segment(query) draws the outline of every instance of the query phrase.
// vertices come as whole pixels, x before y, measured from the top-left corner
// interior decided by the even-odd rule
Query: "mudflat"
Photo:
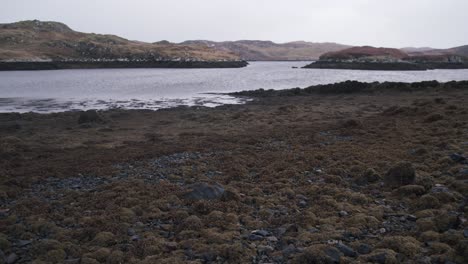
[[[468,259],[467,199],[468,191],[468,85],[462,82],[449,85],[422,83],[413,86],[393,84],[397,89],[358,89],[354,92],[338,89],[323,93],[316,89],[309,93],[295,89],[288,92],[251,92],[244,95],[254,96],[254,100],[244,105],[228,105],[215,108],[183,107],[157,111],[119,110],[57,113],[53,114],[0,114],[0,252],[12,263],[347,263],[355,262],[390,263],[410,262],[433,263],[466,263]]]

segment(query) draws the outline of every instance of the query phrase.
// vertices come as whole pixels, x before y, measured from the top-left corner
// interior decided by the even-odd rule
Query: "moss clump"
[[[67,255],[65,251],[62,249],[56,249],[48,252],[47,253],[46,258],[48,262],[53,263],[63,263]]]
[[[411,163],[405,162],[398,164],[390,169],[385,176],[384,179],[385,184],[393,188],[398,187],[405,185],[413,184],[415,180],[416,176],[416,175],[415,171]]]
[[[385,237],[378,245],[379,248],[389,248],[395,251],[405,255],[407,257],[412,259],[415,256],[420,252],[421,248],[420,249],[421,244],[419,241],[412,237],[408,236],[392,236],[390,237]]]
[[[426,193],[426,189],[422,186],[418,185],[405,185],[407,186],[402,186],[395,190],[395,193],[402,196],[407,197],[413,197],[420,196]]]
[[[109,255],[107,259],[107,263],[112,264],[119,264],[124,263],[125,257],[124,253],[122,251],[118,250],[113,250],[115,251],[112,251],[110,255]]]
[[[1,236],[0,237],[0,250],[5,251],[9,249],[11,245],[11,243],[5,238],[7,237]]]
[[[109,232],[100,232],[94,237],[93,242],[95,245],[102,246],[109,246],[115,243],[115,237],[113,233]]]
[[[203,224],[200,218],[195,215],[191,215],[184,220],[181,226],[182,229],[185,230],[199,230],[203,225]]]

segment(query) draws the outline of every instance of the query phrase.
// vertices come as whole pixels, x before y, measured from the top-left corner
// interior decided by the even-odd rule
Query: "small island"
[[[449,51],[438,54],[429,54],[419,53],[409,54],[399,49],[387,48],[378,48],[367,46],[361,47],[354,47],[335,52],[326,53],[321,56],[319,60],[303,67],[303,68],[326,69],[339,69],[362,70],[387,70],[410,71],[423,71],[433,69],[463,69],[468,68],[468,58],[464,56]]]

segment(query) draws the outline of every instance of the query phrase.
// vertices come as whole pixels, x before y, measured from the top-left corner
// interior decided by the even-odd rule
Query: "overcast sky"
[[[64,22],[76,31],[115,34],[129,39],[153,42],[161,40],[176,42],[192,39],[206,39],[218,41],[248,39],[271,40],[277,42],[286,42],[298,40],[317,42],[335,42],[354,45],[366,45],[396,47],[417,46],[429,46],[437,48],[446,48],[468,44],[468,0],[0,0],[0,23],[34,19]]]

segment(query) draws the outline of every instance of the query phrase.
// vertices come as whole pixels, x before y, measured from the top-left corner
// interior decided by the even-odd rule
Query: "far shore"
[[[0,62],[0,71],[40,70],[76,69],[91,69],[114,68],[239,68],[248,66],[248,62],[244,61],[33,61],[29,62],[25,61],[19,62]]]

